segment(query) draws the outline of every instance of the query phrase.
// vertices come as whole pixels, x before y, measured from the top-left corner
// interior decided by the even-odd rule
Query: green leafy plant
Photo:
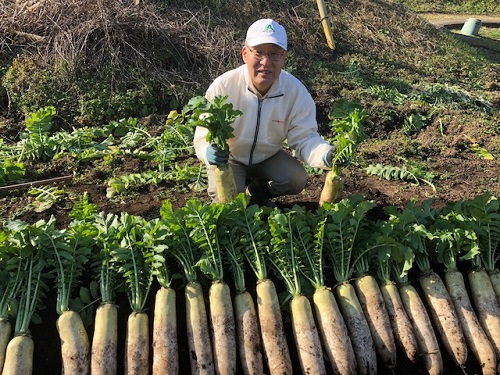
[[[26,121],[26,127],[27,133],[21,134],[21,142],[22,150],[19,156],[19,161],[29,159],[46,161],[51,159],[57,152],[58,145],[50,139],[50,132],[52,125],[52,120],[56,113],[55,107],[49,106],[40,109],[29,116]]]
[[[18,180],[25,176],[26,172],[26,168],[23,162],[15,162],[9,159],[3,160],[3,164],[0,168],[0,183],[13,181]]]
[[[420,114],[411,114],[411,115],[404,119],[403,125],[401,129],[404,134],[408,136],[409,135],[420,132],[424,127],[428,125],[429,118]]]
[[[9,305],[15,310],[15,319],[14,336],[10,339],[5,352],[4,372],[17,373],[26,372],[31,373],[33,369],[34,342],[30,332],[30,326],[32,322],[39,323],[40,321],[37,311],[45,308],[44,302],[48,288],[47,284],[50,279],[50,275],[47,271],[47,265],[43,234],[44,230],[53,225],[53,220],[46,222],[42,220],[32,224],[19,220],[15,220],[4,223],[3,230],[0,235],[1,244],[0,249],[3,259],[8,262],[6,270],[16,283],[15,288],[10,295]]]
[[[409,169],[406,165],[401,166],[401,167],[389,165],[383,165],[377,162],[376,166],[372,164],[365,168],[366,172],[370,175],[375,175],[382,179],[391,180],[413,181],[418,186],[422,181],[432,187],[433,191],[436,191],[436,187],[432,182],[434,176],[431,172],[425,171],[419,164],[412,164]]]
[[[31,204],[35,212],[41,212],[45,211],[49,209],[54,205],[61,201],[65,196],[65,190],[56,186],[43,186],[39,187],[32,187],[29,191],[29,195],[35,196],[35,200]]]
[[[403,104],[407,97],[407,95],[403,94],[396,89],[388,88],[384,86],[379,85],[371,86],[364,90],[366,93],[378,99],[385,101],[391,102],[398,105]]]
[[[236,118],[243,114],[240,110],[234,109],[232,103],[226,103],[228,96],[216,96],[213,101],[210,101],[203,96],[198,96],[190,99],[188,103],[184,108],[184,112],[189,114],[186,124],[193,127],[200,126],[208,129],[207,140],[208,143],[217,145],[219,149],[229,152],[229,148],[227,144],[227,140],[234,137],[232,124]]]
[[[169,170],[163,172],[155,171],[147,171],[140,173],[132,173],[108,179],[107,198],[112,198],[118,194],[123,194],[130,190],[137,189],[143,186],[150,185],[156,185],[162,182],[170,181],[182,184],[176,185],[176,189],[181,189],[186,186],[195,191],[199,191],[206,187],[206,169],[200,164],[194,166],[187,164],[181,165],[174,163]]]
[[[436,107],[440,107],[445,106],[449,107],[471,109],[469,108],[479,109],[489,113],[493,110],[493,104],[484,98],[477,96],[475,96],[459,88],[444,84],[433,84],[418,89],[410,95],[410,98],[416,100],[421,100],[430,104]]]

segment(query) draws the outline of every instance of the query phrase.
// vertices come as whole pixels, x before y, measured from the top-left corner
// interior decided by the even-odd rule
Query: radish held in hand
[[[334,203],[339,202],[342,198],[345,180],[341,168],[347,165],[352,157],[358,144],[366,138],[363,128],[363,122],[368,118],[368,114],[360,104],[343,100],[339,100],[334,106],[329,115],[331,121],[329,125],[336,134],[332,141],[334,145],[331,150],[326,153],[323,158],[326,165],[331,169],[326,175],[324,185],[321,194],[319,204],[320,208],[325,202]]]
[[[232,103],[226,103],[228,96],[216,96],[212,102],[202,96],[198,96],[190,99],[184,110],[190,114],[188,118],[187,124],[193,126],[207,128],[206,140],[209,148],[213,146],[217,149],[229,155],[230,150],[227,141],[234,137],[232,125],[237,117],[241,116],[243,112],[233,109]],[[215,161],[212,167],[216,178],[217,198],[219,203],[227,203],[233,200],[237,196],[237,191],[232,170],[226,161],[222,162]]]

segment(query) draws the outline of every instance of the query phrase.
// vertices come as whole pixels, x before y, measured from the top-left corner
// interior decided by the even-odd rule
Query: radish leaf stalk
[[[300,270],[302,266],[300,260],[297,256],[300,247],[311,248],[313,244],[311,232],[305,221],[305,210],[299,206],[295,206],[284,214],[277,210],[273,211],[268,219],[271,236],[271,245],[268,249],[267,255],[270,262],[276,272],[283,280],[291,297],[290,306],[292,325],[297,351],[303,373],[326,374],[324,359],[322,353],[322,347],[310,303],[306,296],[302,294],[300,278]]]
[[[445,268],[445,283],[456,310],[459,321],[464,333],[464,336],[468,346],[480,364],[483,374],[497,374],[497,360],[494,348],[482,327],[472,306],[462,273],[457,269],[457,259],[470,259],[479,255],[479,249],[477,237],[474,231],[467,225],[467,221],[460,209],[460,203],[447,207],[446,211],[440,214],[434,222],[432,229],[434,236],[434,241],[437,254],[436,261],[443,264]]]
[[[165,240],[167,247],[167,254],[174,257],[181,266],[184,272],[187,283],[185,287],[186,307],[186,319],[187,333],[190,356],[191,374],[214,374],[215,372],[209,328],[205,304],[202,287],[198,279],[197,269],[196,264],[201,257],[201,250],[193,243],[190,232],[190,228],[186,225],[187,217],[189,213],[186,207],[181,208],[174,210],[170,201],[165,200],[160,210],[161,219],[169,229]]]
[[[144,308],[153,279],[153,270],[150,265],[154,258],[155,253],[145,245],[145,222],[143,218],[122,212],[119,217],[119,232],[117,233],[120,243],[119,247],[111,249],[114,261],[118,268],[118,273],[124,280],[128,299],[132,310],[128,317],[125,350],[125,371],[132,374],[146,374],[149,370],[149,318]]]
[[[363,374],[375,373],[377,369],[377,362],[376,353],[372,336],[360,303],[353,286],[349,281],[353,274],[357,255],[355,249],[357,245],[358,235],[365,224],[366,214],[373,206],[373,202],[365,201],[361,195],[355,195],[335,203],[326,202],[317,213],[325,218],[325,232],[324,249],[333,265],[334,274],[337,284],[334,289],[337,296],[340,309],[346,322],[357,361],[358,373]]]
[[[242,246],[242,251],[257,279],[256,286],[258,316],[265,359],[272,375],[277,374],[292,373],[293,370],[288,345],[285,334],[279,301],[274,282],[267,275],[266,253],[270,242],[269,228],[266,216],[272,211],[268,208],[255,205],[248,205],[248,198],[244,193],[240,193],[233,202],[239,215],[234,220],[235,232]]]
[[[3,242],[2,246],[8,253],[12,255],[9,260],[9,270],[16,272],[16,279],[20,282],[13,302],[17,307],[14,336],[7,345],[2,375],[16,375],[21,373],[31,374],[33,370],[34,343],[29,330],[30,323],[36,318],[36,310],[44,308],[43,303],[48,288],[47,283],[49,276],[46,271],[47,267],[46,256],[41,237],[45,229],[53,224],[55,218],[51,217],[48,223],[42,219],[34,224],[29,224],[23,221],[16,220],[5,223],[2,238]]]
[[[215,203],[208,205],[204,204],[198,200],[192,199],[187,202],[186,207],[187,212],[186,219],[186,224],[190,231],[190,235],[194,244],[200,248],[202,256],[196,265],[212,282],[209,291],[209,299],[211,326],[213,339],[214,361],[216,373],[225,374],[235,373],[237,364],[236,355],[236,335],[233,309],[229,286],[224,280],[224,272],[222,256],[223,251],[221,247],[218,228],[220,218],[225,209],[225,205]],[[227,236],[229,233],[221,233],[221,236]]]

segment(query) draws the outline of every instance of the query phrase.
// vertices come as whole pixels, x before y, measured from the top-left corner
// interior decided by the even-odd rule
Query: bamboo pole
[[[321,21],[328,45],[331,50],[335,49],[335,46],[332,33],[331,23],[327,14],[325,5],[324,0],[317,0],[317,3],[321,20]]]

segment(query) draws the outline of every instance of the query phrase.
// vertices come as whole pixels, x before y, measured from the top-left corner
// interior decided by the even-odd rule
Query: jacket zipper
[[[262,106],[264,99],[268,99],[277,98],[285,95],[281,94],[277,94],[279,95],[269,96],[267,97],[262,99],[258,98],[258,107],[257,116],[256,129],[255,131],[253,143],[250,152],[249,158],[249,162],[248,166],[252,166],[253,162],[253,154],[257,144],[257,140],[259,132],[260,126],[261,114]]]
[[[253,153],[255,149],[257,144],[257,140],[260,126],[260,122],[262,105],[263,99],[258,99],[258,103],[257,120],[253,143],[250,151],[249,160],[249,166],[252,166],[253,162]]]

